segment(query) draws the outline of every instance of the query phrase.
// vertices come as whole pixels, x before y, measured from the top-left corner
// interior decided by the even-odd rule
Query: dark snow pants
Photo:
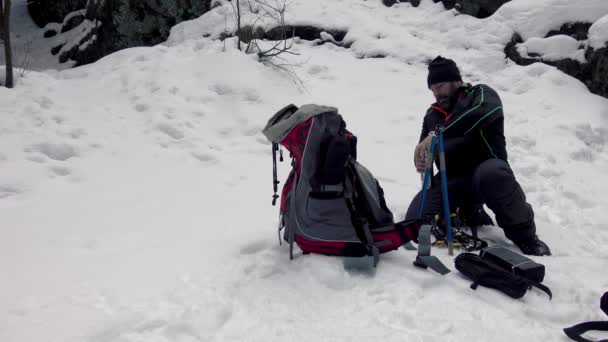
[[[489,159],[480,164],[471,175],[451,178],[447,169],[449,201],[451,213],[455,212],[456,208],[467,210],[478,207],[484,204],[494,212],[498,226],[504,229],[506,237],[512,240],[523,240],[531,238],[535,234],[534,213],[531,205],[527,203],[525,195],[508,163],[500,159]],[[427,192],[423,212],[423,220],[427,220],[437,214],[443,215],[443,205],[440,174],[436,174],[432,180],[432,186]],[[412,201],[406,214],[406,220],[417,219],[420,202],[421,192],[419,192]]]

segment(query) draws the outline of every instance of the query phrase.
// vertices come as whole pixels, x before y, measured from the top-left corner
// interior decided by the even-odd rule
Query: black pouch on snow
[[[493,246],[483,249],[480,253],[481,257],[494,263],[508,271],[511,271],[513,274],[518,275],[535,282],[540,283],[543,281],[545,273],[545,266],[535,262],[525,256],[512,251],[506,248],[498,246]]]
[[[547,287],[537,282],[529,280],[521,276],[516,275],[491,261],[485,259],[474,253],[462,253],[455,258],[455,267],[468,278],[474,281],[470,288],[475,289],[480,285],[496,289],[504,293],[513,298],[517,299],[523,297],[529,288],[533,286],[538,288],[547,293],[551,299],[553,294]]]

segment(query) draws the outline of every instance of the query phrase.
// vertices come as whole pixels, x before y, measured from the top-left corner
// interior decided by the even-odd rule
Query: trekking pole
[[[449,255],[453,255],[453,236],[451,222],[449,200],[448,191],[446,170],[445,159],[445,153],[443,137],[444,128],[442,127],[438,129],[439,151],[440,172],[441,178],[444,210],[444,214],[446,231],[446,240],[448,245],[448,249]]]
[[[279,197],[277,194],[278,190],[278,184],[280,183],[277,178],[277,166],[276,153],[279,149],[278,143],[272,143],[272,147],[273,167],[273,188],[274,192],[272,201],[272,205],[275,206],[276,202]],[[282,160],[282,156],[281,154],[281,158]]]
[[[425,268],[429,267],[433,270],[443,275],[450,273],[450,270],[435,256],[431,256],[431,244],[430,237],[432,233],[432,226],[429,224],[421,224],[418,236],[418,253],[413,264],[417,267]],[[437,142],[437,135],[432,132],[431,146],[428,152],[426,160],[426,165],[419,206],[418,211],[418,221],[422,221],[423,212],[427,191],[429,188],[432,172],[435,146]]]
[[[422,190],[420,202],[418,212],[418,220],[422,219],[424,205],[426,197],[426,194],[430,184],[430,179],[432,175],[434,149],[436,144],[437,139],[436,135],[432,135],[430,151],[428,151],[426,161],[426,166],[423,178]]]

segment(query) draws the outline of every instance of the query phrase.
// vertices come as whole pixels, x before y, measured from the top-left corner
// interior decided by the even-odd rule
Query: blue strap
[[[452,255],[453,253],[453,237],[451,223],[449,200],[448,191],[446,170],[444,142],[443,137],[443,133],[444,129],[440,127],[438,137],[439,135],[439,153],[440,169],[442,189],[444,212],[444,216],[446,228],[446,239],[448,246],[449,254]]]
[[[436,136],[432,136],[430,151],[429,155],[429,159],[426,166],[421,197],[419,205],[418,214],[418,220],[422,219],[423,212],[426,195],[432,172],[433,158],[436,142]]]

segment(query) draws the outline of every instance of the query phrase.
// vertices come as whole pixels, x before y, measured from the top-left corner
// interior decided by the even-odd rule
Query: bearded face
[[[441,82],[432,85],[430,89],[431,89],[439,107],[448,112],[452,110],[458,98],[457,91],[462,82]]]

